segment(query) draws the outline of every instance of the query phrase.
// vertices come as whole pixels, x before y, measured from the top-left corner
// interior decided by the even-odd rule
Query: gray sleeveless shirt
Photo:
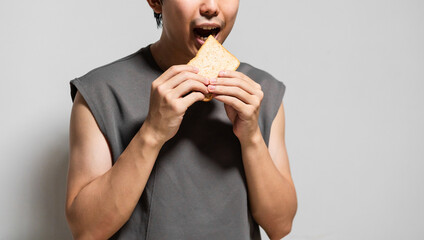
[[[196,102],[187,110],[177,135],[164,144],[159,154],[144,190],[130,218],[110,239],[137,240],[196,240],[200,239],[223,240],[229,239],[234,240],[261,239],[259,228],[251,214],[249,207],[247,183],[242,161],[240,144],[232,129],[232,125],[226,114],[223,103],[213,99],[209,102]],[[100,129],[108,141],[112,154],[114,164],[141,126],[148,113],[151,83],[163,73],[154,60],[149,45],[128,56],[93,70],[80,77],[70,81],[72,101],[78,91],[84,97]],[[259,125],[265,142],[268,146],[271,125],[281,103],[285,90],[285,85],[264,71],[242,62],[237,70],[242,72],[261,85],[264,95],[260,110]]]

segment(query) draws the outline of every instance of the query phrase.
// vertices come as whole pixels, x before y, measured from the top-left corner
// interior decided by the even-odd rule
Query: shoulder
[[[236,70],[243,73],[249,77],[256,82],[260,84],[264,91],[268,91],[285,89],[285,84],[280,80],[278,80],[272,75],[266,71],[262,69],[255,67],[250,64],[245,62],[241,62],[239,68]]]
[[[144,48],[142,48],[136,52],[121,58],[109,63],[102,65],[91,70],[85,74],[78,78],[82,79],[93,80],[98,80],[99,78],[103,80],[110,78],[112,78],[118,74],[122,72],[130,69],[135,67],[138,61],[140,61],[139,57]]]
[[[129,77],[133,75],[140,70],[140,66],[144,66],[145,58],[141,55],[145,48],[141,48],[141,49],[133,53],[126,56],[120,58],[112,62],[102,65],[91,70],[81,76],[74,79],[70,81],[71,89],[71,96],[74,101],[77,89],[81,91],[92,89],[95,89],[100,92],[104,88],[108,88],[113,85],[123,80],[124,77]]]
[[[243,73],[256,82],[260,84],[264,93],[264,102],[270,101],[272,102],[277,101],[281,102],[281,98],[282,99],[285,92],[286,87],[283,81],[277,79],[272,75],[266,71],[253,66],[245,62],[241,62],[239,68],[236,70]]]

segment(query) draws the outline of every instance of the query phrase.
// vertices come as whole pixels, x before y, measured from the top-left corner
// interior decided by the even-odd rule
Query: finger
[[[186,107],[186,109],[194,103],[198,101],[204,100],[205,96],[203,93],[199,92],[192,92],[183,97],[178,100],[182,102],[180,103]]]
[[[247,104],[254,104],[254,96],[250,94],[244,90],[238,87],[218,85],[219,86],[213,85],[209,85],[208,87],[208,91],[214,94],[219,95],[225,95],[235,97]]]
[[[232,107],[239,113],[246,114],[245,112],[247,111],[249,105],[247,105],[240,100],[236,98],[231,96],[221,95],[217,95],[213,98],[226,104],[227,104]]]
[[[199,71],[200,70],[196,67],[189,65],[183,64],[181,65],[174,65],[169,68],[156,80],[155,81],[157,85],[160,85],[167,80],[180,73],[181,72],[186,71],[194,73],[198,73]]]
[[[245,81],[250,84],[254,87],[258,89],[261,89],[261,85],[257,83],[250,78],[244,74],[238,71],[226,70],[219,72],[218,77],[222,77],[229,78],[227,77],[239,78]]]
[[[172,97],[178,98],[183,96],[191,91],[196,91],[204,93],[202,94],[207,94],[208,92],[207,86],[206,86],[202,83],[199,82],[195,80],[191,80],[191,79],[183,82],[172,90],[171,93],[174,96]]]
[[[166,89],[172,89],[179,85],[183,82],[189,80],[195,80],[205,85],[209,84],[209,79],[205,77],[195,73],[186,71],[183,71],[174,76],[167,81],[166,80],[163,84]]]
[[[258,89],[257,89],[250,84],[249,85],[246,81],[242,81],[238,78],[214,78],[210,79],[210,84],[213,85],[235,86],[241,88],[247,92],[253,95],[258,94]]]

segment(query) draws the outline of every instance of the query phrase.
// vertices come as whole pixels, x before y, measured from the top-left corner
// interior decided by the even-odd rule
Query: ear
[[[161,1],[163,0],[147,0],[148,3],[155,13],[159,13],[158,14],[162,12],[162,6]]]

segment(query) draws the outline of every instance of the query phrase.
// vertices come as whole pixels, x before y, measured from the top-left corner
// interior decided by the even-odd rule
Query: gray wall
[[[287,147],[293,176],[297,190],[299,205],[292,232],[286,239],[292,240],[423,239],[424,199],[423,177],[424,143],[424,0],[398,0],[248,1],[242,0],[238,19],[232,33],[224,45],[240,59],[265,70],[284,82],[287,87],[285,98]],[[0,159],[2,166],[0,172],[0,239],[71,239],[64,215],[64,209],[68,148],[68,130],[71,102],[68,81],[94,68],[125,56],[158,39],[160,31],[156,29],[151,10],[144,0],[112,1],[107,0],[77,1],[0,1],[0,61],[1,65],[0,124]]]

